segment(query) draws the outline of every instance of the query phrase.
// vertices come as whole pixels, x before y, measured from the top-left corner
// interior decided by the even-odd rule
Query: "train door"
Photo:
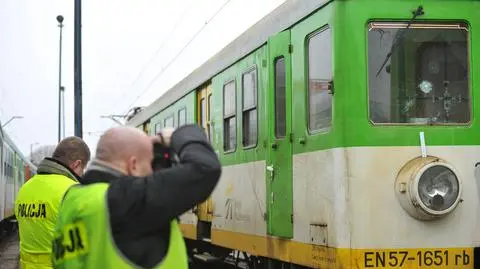
[[[293,210],[292,153],[292,85],[290,43],[290,31],[286,30],[268,39],[268,62],[269,78],[267,98],[268,131],[267,164],[266,170],[267,186],[267,206],[268,210],[267,229],[267,233],[270,235],[287,238],[293,238]]]
[[[22,159],[17,155],[17,178],[15,182],[14,189],[14,203],[21,185],[24,183],[24,163]]]
[[[9,217],[8,216],[8,212],[9,208],[8,207],[9,203],[10,187],[12,179],[12,152],[9,147],[5,147],[6,149],[5,156],[6,166],[5,171],[6,169],[6,175],[4,181],[3,187],[4,187],[2,194],[4,196],[3,199],[3,218]]]
[[[1,133],[0,136],[0,185],[2,184],[2,180],[4,176],[3,173],[3,149],[4,147],[3,142],[3,138]],[[1,186],[0,188],[1,190]]]
[[[10,157],[11,159],[11,172],[9,184],[6,185],[8,189],[7,188],[6,197],[6,211],[5,213],[6,217],[13,215],[15,194],[15,184],[17,180],[18,176],[17,170],[18,168],[18,164],[16,152],[12,149]]]
[[[212,95],[211,91],[212,87],[211,82],[197,91],[197,122],[199,126],[203,127],[209,140],[212,141],[211,128],[211,105]],[[210,226],[202,227],[202,222],[207,224],[211,224],[213,213],[213,204],[210,196],[206,201],[196,207],[194,211],[197,215],[200,222],[197,233],[203,234],[207,233],[206,237],[209,238]],[[203,237],[204,235],[200,236]]]
[[[148,135],[150,135],[150,128],[151,130],[150,125],[150,120],[146,122],[143,124],[143,131]]]
[[[5,186],[7,178],[6,177],[6,166],[5,161],[7,156],[6,155],[6,151],[4,142],[2,140],[0,145],[2,146],[0,149],[0,221],[3,220],[4,204],[4,198],[1,196],[4,196],[5,192]]]

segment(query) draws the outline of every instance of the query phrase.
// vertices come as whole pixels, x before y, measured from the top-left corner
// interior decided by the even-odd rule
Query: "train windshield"
[[[379,124],[466,124],[470,122],[469,60],[468,47],[468,27],[464,24],[436,24],[414,23],[406,30],[407,23],[370,23],[368,30],[368,59],[369,81],[369,115],[371,122]]]

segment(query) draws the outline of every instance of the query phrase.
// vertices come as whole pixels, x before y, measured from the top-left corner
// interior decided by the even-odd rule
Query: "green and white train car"
[[[284,3],[129,121],[128,125],[140,128],[151,134],[167,126],[177,126],[194,122],[204,127],[223,165],[221,180],[210,198],[181,217],[182,229],[189,245],[206,250],[220,257],[225,249],[245,251],[257,262],[277,269],[282,264],[319,268],[473,268],[480,265],[476,247],[480,245],[480,177],[475,174],[476,163],[480,161],[480,129],[479,114],[480,50],[480,0],[344,0],[340,1],[300,0]]]
[[[22,185],[32,177],[36,172],[36,166],[31,163],[21,152],[15,144],[0,126],[0,237],[2,237],[4,231],[9,231],[16,227],[15,221],[16,222],[14,209],[15,201],[18,191]]]

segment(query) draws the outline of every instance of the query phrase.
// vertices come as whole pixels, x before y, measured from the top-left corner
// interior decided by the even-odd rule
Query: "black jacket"
[[[142,178],[127,177],[107,168],[95,168],[95,165],[84,174],[82,184],[88,184],[98,182],[109,182],[108,200],[111,228],[115,243],[124,256],[134,263],[145,268],[151,268],[161,261],[166,253],[169,243],[169,227],[172,220],[207,199],[216,185],[221,175],[221,165],[203,130],[193,125],[187,125],[179,128],[172,134],[172,147],[180,159],[180,164],[176,166],[156,172],[152,175]]]

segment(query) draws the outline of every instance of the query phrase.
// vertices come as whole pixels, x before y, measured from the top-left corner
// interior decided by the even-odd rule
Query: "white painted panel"
[[[2,156],[2,158],[0,158],[0,167],[1,165],[0,172],[0,221],[2,221],[4,217],[5,202],[6,184],[6,177],[3,170],[4,168],[4,163],[3,161],[6,156],[5,149],[5,145],[1,145],[4,147],[0,147],[0,153]]]
[[[6,217],[8,215],[13,214],[14,208],[14,202],[15,204],[14,197],[14,184],[13,184],[9,182],[5,184],[5,193],[4,197],[5,201],[4,212],[4,217]],[[10,178],[10,182],[12,179],[14,178]]]
[[[406,162],[420,155],[420,147],[374,147],[342,148],[301,154],[293,156],[294,216],[294,240],[305,243],[326,244],[333,247],[346,248],[397,248],[462,247],[480,245],[480,167],[475,170],[475,163],[480,161],[480,147],[463,146],[453,147],[429,147],[427,138],[428,154],[440,157],[451,163],[459,173],[463,186],[463,201],[453,213],[445,218],[434,221],[421,221],[413,218],[405,212],[396,199],[394,191],[394,184],[397,173]],[[213,193],[214,213],[213,228],[248,234],[266,235],[266,222],[263,217],[265,212],[265,161],[223,167],[222,179]],[[322,224],[320,228],[312,224]]]
[[[266,235],[266,220],[263,218],[266,213],[266,206],[265,199],[266,193],[265,172],[266,170],[265,161],[260,161],[223,167],[221,178],[217,186],[212,195],[214,206],[214,218],[211,228],[249,234],[262,235]]]
[[[394,184],[397,173],[405,163],[414,158],[420,156],[420,147],[370,147],[348,148],[349,172],[349,182],[351,190],[352,234],[352,248],[393,248],[462,247],[475,246],[480,244],[480,230],[479,181],[475,177],[475,163],[480,160],[480,146],[460,146],[452,147],[428,146],[428,136],[427,139],[427,153],[444,159],[452,164],[459,173],[459,177],[463,184],[463,202],[447,217],[433,221],[424,221],[416,220],[405,212],[396,199],[394,191]]]
[[[339,247],[349,247],[350,238],[349,233],[349,221],[347,202],[348,188],[346,172],[346,162],[344,149],[332,149],[330,150],[320,151],[300,154],[293,157],[294,221],[294,240],[306,243]],[[326,240],[322,239],[326,236]]]

